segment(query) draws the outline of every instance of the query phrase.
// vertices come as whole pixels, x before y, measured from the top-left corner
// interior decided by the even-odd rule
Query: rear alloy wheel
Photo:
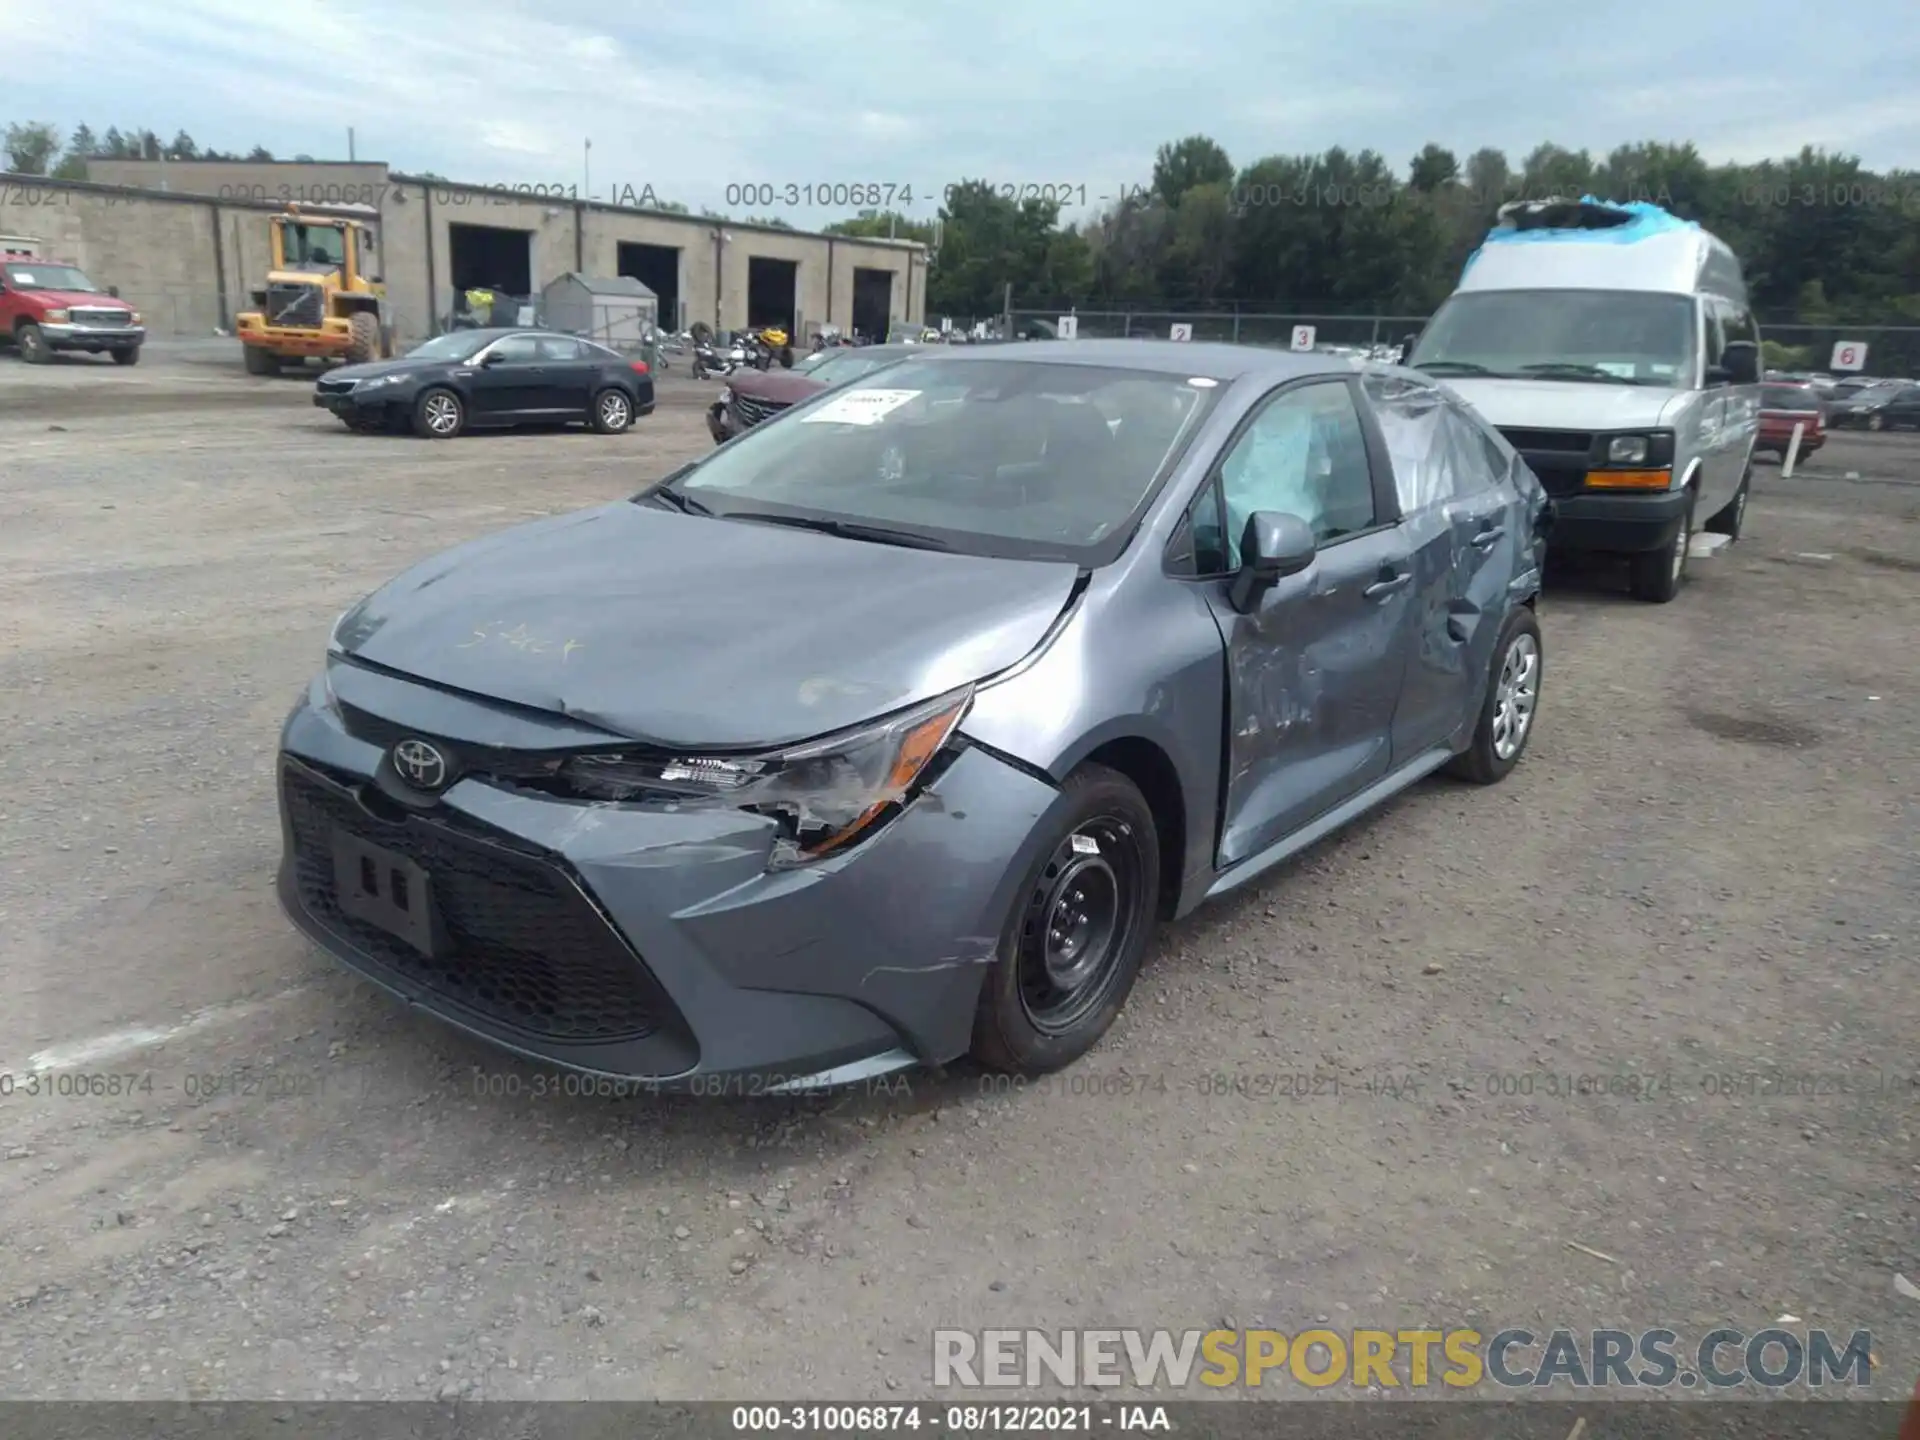
[[[1634,556],[1631,563],[1630,589],[1634,598],[1651,603],[1668,603],[1677,595],[1684,581],[1694,530],[1694,510],[1697,494],[1689,489],[1685,508],[1673,539],[1660,549]]]
[[[1876,432],[1881,431],[1885,425],[1884,417],[1875,412],[1867,417],[1866,428]]]
[[[595,397],[591,413],[591,424],[596,431],[603,434],[619,434],[629,429],[634,421],[634,407],[629,397],[617,387],[608,387]]]
[[[1451,773],[1477,784],[1493,784],[1506,777],[1523,755],[1538,708],[1543,668],[1541,633],[1533,610],[1521,606],[1508,617],[1495,648],[1493,664],[1471,745],[1448,766]]]
[[[447,439],[457,437],[464,428],[466,418],[463,404],[458,396],[446,388],[434,388],[425,392],[416,403],[414,413],[414,430],[421,436],[434,439]]]
[[[1006,1073],[1037,1075],[1058,1070],[1087,1053],[1109,1029],[1131,991],[1151,937],[1158,908],[1160,856],[1154,816],[1137,788],[1122,774],[1090,764],[1068,777],[1047,852],[1021,889],[993,965],[984,982],[975,1021],[972,1054],[983,1066]]]
[[[47,364],[51,359],[51,349],[38,325],[28,322],[20,325],[16,330],[15,339],[24,362],[30,364]]]

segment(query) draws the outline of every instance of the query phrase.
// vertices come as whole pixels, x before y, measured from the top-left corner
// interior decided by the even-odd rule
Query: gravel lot
[[[930,1331],[941,1326],[1669,1325],[1693,1337],[1721,1323],[1756,1331],[1780,1316],[1874,1334],[1886,1393],[1904,1393],[1920,1364],[1920,1303],[1895,1294],[1894,1272],[1920,1279],[1918,736],[1920,732],[1920,438],[1840,436],[1792,481],[1762,467],[1743,543],[1704,561],[1675,606],[1637,606],[1592,573],[1562,578],[1543,605],[1549,669],[1542,723],[1526,764],[1493,791],[1433,781],[1263,882],[1169,929],[1106,1045],[1047,1089],[1000,1094],[973,1072],[913,1076],[893,1092],[777,1102],[587,1101],[539,1092],[542,1076],[401,1010],[299,941],[274,904],[273,741],[339,610],[412,560],[520,519],[620,496],[709,445],[699,413],[712,388],[669,376],[660,410],[628,437],[533,433],[444,443],[354,436],[311,408],[307,383],[245,377],[227,347],[154,348],[137,370],[79,360],[33,370],[0,356],[0,1073],[56,1062],[81,1094],[0,1097],[0,1398],[907,1398],[931,1391]],[[1210,1094],[1209,1074],[1333,1076],[1339,1095]],[[1548,1075],[1651,1079],[1653,1097],[1548,1096]],[[141,1076],[137,1092],[84,1094],[95,1075]]]

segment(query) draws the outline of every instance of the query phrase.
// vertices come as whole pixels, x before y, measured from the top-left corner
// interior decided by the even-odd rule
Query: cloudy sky
[[[637,6],[566,0],[3,0],[7,77],[0,119],[187,131],[204,145],[346,159],[349,124],[361,158],[483,183],[587,184],[594,196],[651,185],[658,197],[814,226],[837,213],[788,203],[787,186],[881,183],[913,188],[916,212],[931,216],[943,184],[970,177],[1083,188],[1090,201],[1146,180],[1157,144],[1196,131],[1217,138],[1240,165],[1266,154],[1375,147],[1401,167],[1429,139],[1465,154],[1491,144],[1518,158],[1542,140],[1602,152],[1621,142],[1693,139],[1711,159],[1762,159],[1812,144],[1859,155],[1873,168],[1920,167],[1920,0],[1857,0],[1819,13],[1800,0],[1615,0],[1565,7],[1528,0],[894,0],[659,0]],[[774,203],[728,204],[728,186],[774,186]]]

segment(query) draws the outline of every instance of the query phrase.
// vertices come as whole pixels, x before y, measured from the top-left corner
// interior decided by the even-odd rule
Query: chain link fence
[[[1371,350],[1396,346],[1425,325],[1428,317],[1383,314],[1343,315],[1249,311],[1199,312],[1169,308],[1110,310],[1009,310],[1002,319],[1003,334],[1016,339],[1055,338],[1060,332],[1062,319],[1070,319],[1077,338],[1177,338],[1185,326],[1185,338],[1195,342],[1222,342],[1292,349],[1304,338],[1303,348],[1335,347]]]
[[[1759,322],[1767,369],[1788,372],[1842,372],[1853,368],[1865,376],[1920,380],[1920,325],[1875,326],[1842,324],[1810,325],[1793,323],[1769,324],[1763,316]]]
[[[1176,309],[1062,309],[1010,309],[997,319],[1000,332],[1013,339],[1050,339],[1059,336],[1062,319],[1071,319],[1077,338],[1176,338],[1176,327],[1186,327],[1186,338],[1196,342],[1224,342],[1292,349],[1302,328],[1312,329],[1311,348],[1386,350],[1421,332],[1430,317],[1421,315],[1342,315],[1241,311],[1196,311]],[[1772,323],[1760,318],[1767,369],[1791,372],[1843,372],[1851,368],[1869,376],[1920,380],[1920,325],[1888,325]]]

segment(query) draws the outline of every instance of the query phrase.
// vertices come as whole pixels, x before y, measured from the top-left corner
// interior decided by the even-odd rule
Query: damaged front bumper
[[[712,1094],[768,1094],[832,1087],[919,1064],[941,1064],[967,1051],[979,988],[1025,873],[1038,863],[1039,823],[1060,797],[1052,786],[964,742],[949,766],[888,825],[846,852],[796,869],[769,869],[777,828],[771,818],[726,807],[572,801],[474,777],[457,780],[425,809],[394,804],[380,778],[397,741],[421,736],[450,751],[536,751],[582,740],[573,722],[510,711],[408,681],[360,674],[379,718],[316,681],[284,725],[278,785],[284,844],[278,895],[292,922],[331,954],[398,997],[484,1040],[534,1060],[637,1085]],[[354,880],[363,870],[375,890],[400,888],[419,923],[412,934],[367,912]]]

